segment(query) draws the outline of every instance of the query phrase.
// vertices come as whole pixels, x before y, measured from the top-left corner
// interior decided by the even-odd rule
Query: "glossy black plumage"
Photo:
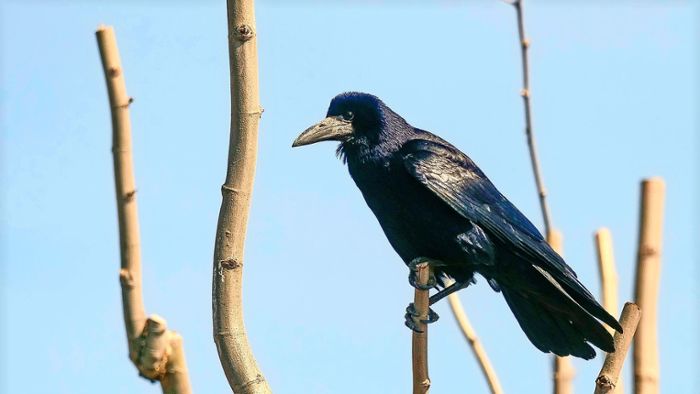
[[[524,332],[533,344],[542,351],[591,359],[596,354],[587,341],[606,351],[614,351],[612,338],[597,318],[621,332],[619,323],[601,307],[560,256],[550,248],[534,225],[500,193],[481,170],[463,153],[436,135],[413,127],[374,96],[362,93],[345,93],[335,97],[322,124],[310,128],[295,141],[295,146],[326,140],[339,140],[338,154],[347,162],[350,174],[379,222],[391,245],[407,264],[417,258],[427,258],[440,262],[435,268],[439,286],[444,287],[448,277],[465,286],[473,280],[474,272],[484,276],[495,290],[501,292]]]

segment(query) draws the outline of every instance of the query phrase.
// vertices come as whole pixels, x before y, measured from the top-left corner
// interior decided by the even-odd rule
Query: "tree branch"
[[[636,394],[654,394],[659,392],[659,364],[657,326],[657,307],[661,266],[662,233],[663,227],[663,210],[665,187],[663,179],[659,178],[650,178],[644,180],[641,185],[640,224],[637,258],[637,266],[635,296],[635,301],[644,312],[640,322],[633,349],[635,378],[634,389]]]
[[[449,304],[464,337],[469,344],[484,376],[487,382],[489,389],[492,394],[502,394],[503,391],[495,371],[482,344],[468,319],[457,293],[453,293],[448,296]]]
[[[176,333],[168,330],[165,320],[155,314],[147,319],[142,294],[141,264],[136,190],[133,166],[129,105],[133,101],[127,94],[119,53],[113,28],[101,25],[96,32],[98,46],[105,75],[111,111],[113,135],[113,155],[120,240],[121,267],[119,276],[121,285],[123,309],[130,358],[144,378],[161,381],[162,391],[167,394],[190,394],[191,390],[181,337]]]
[[[413,331],[412,338],[412,359],[413,381],[413,394],[425,394],[429,393],[431,383],[428,372],[428,325],[421,321],[428,319],[429,311],[429,290],[423,290],[415,289],[414,304],[415,310],[418,315],[415,319],[416,321],[416,328],[422,332]],[[425,262],[417,265],[417,270],[416,276],[418,284],[427,285],[429,281],[430,273],[430,268],[429,263]]]
[[[638,325],[641,315],[641,310],[635,303],[626,303],[621,314],[620,321],[624,333],[615,332],[614,338],[615,352],[607,354],[602,368],[596,380],[595,394],[604,394],[613,392],[619,379],[619,375],[622,369],[627,352]]]
[[[255,171],[258,125],[262,110],[259,103],[257,51],[253,0],[227,0],[228,40],[230,73],[231,118],[227,173],[222,190],[222,200],[216,234],[213,267],[213,288],[212,299],[214,338],[222,366],[232,390],[236,393],[270,393],[271,389],[258,367],[249,344],[244,325],[242,306],[242,284],[244,245]]]
[[[552,228],[550,214],[546,199],[547,194],[540,168],[532,122],[531,97],[531,93],[529,81],[529,59],[528,50],[530,45],[530,41],[526,36],[523,12],[523,0],[515,0],[507,3],[514,5],[516,13],[521,51],[523,82],[523,87],[521,94],[524,103],[525,113],[525,130],[533,172],[537,189],[543,219],[544,229],[544,233],[548,234]]]

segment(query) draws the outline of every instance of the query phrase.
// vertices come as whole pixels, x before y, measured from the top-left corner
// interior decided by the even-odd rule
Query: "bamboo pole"
[[[429,311],[429,290],[420,290],[416,288],[414,298],[414,307],[417,314],[416,321],[416,329],[419,331],[414,330],[412,334],[412,360],[413,382],[413,394],[428,394],[431,384],[428,371],[428,325],[421,321],[428,319]],[[425,262],[417,265],[416,279],[418,284],[427,285],[429,281],[430,273],[430,268],[429,263]]]
[[[256,362],[245,331],[242,307],[242,284],[244,245],[255,171],[258,125],[262,110],[259,103],[257,51],[253,0],[227,0],[228,41],[230,74],[231,118],[227,173],[222,189],[222,201],[217,225],[213,264],[213,334],[222,366],[233,392],[247,394],[272,392]]]
[[[569,356],[565,357],[553,356],[553,368],[554,372],[553,377],[554,382],[553,389],[555,394],[573,394],[573,382],[575,375],[575,369]],[[563,255],[563,235],[557,230],[551,230],[547,235],[547,241],[550,245],[558,254]]]
[[[482,344],[470,322],[465,312],[457,293],[453,293],[448,296],[449,304],[459,326],[465,339],[469,344],[484,376],[488,385],[490,393],[495,394],[502,394],[503,391],[495,371]]]
[[[663,221],[663,209],[665,194],[665,187],[663,179],[657,177],[644,180],[641,185],[640,224],[637,259],[635,298],[636,302],[644,312],[642,316],[634,343],[634,389],[636,394],[655,394],[659,392],[659,363],[657,329],[657,306],[661,268],[662,233]]]
[[[620,323],[623,329],[623,333],[615,332],[614,339],[615,352],[607,354],[602,368],[596,380],[595,394],[605,394],[614,392],[616,388],[616,382],[620,380],[619,376],[622,369],[627,352],[640,320],[641,314],[640,308],[635,303],[626,303],[623,309],[620,319]],[[616,391],[622,392],[620,389]]]
[[[600,228],[595,234],[594,238],[596,247],[602,293],[602,303],[607,312],[614,316],[618,314],[618,280],[613,251],[613,245],[611,233],[608,228]],[[624,386],[622,377],[620,377],[615,387],[611,392],[620,394],[624,393]],[[615,334],[614,329],[608,326],[607,329],[611,335]]]
[[[139,231],[136,192],[132,155],[131,128],[129,113],[129,106],[132,100],[128,95],[113,27],[100,26],[96,32],[97,41],[105,76],[111,111],[113,135],[113,155],[120,242],[121,267],[119,275],[121,284],[123,311],[130,359],[138,369],[141,375],[147,379],[160,381],[163,392],[167,394],[190,394],[191,390],[181,337],[176,333],[168,330],[165,320],[156,315],[146,318],[142,289]]]

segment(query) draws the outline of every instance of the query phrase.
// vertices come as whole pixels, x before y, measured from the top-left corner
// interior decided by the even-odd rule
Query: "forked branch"
[[[121,266],[120,275],[123,309],[130,358],[142,376],[150,380],[160,381],[163,392],[167,394],[190,394],[191,390],[182,342],[180,335],[167,329],[166,321],[157,315],[146,318],[142,292],[141,265],[136,189],[133,166],[129,106],[132,100],[127,94],[124,77],[113,27],[102,26],[97,29],[96,35],[107,86],[111,111],[113,135],[112,151],[113,155],[120,242]]]

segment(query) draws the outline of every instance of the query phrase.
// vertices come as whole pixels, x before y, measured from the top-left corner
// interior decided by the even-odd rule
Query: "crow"
[[[295,147],[326,141],[340,141],[337,153],[347,165],[351,176],[376,217],[390,244],[409,268],[409,282],[417,288],[438,288],[438,292],[429,298],[431,305],[442,298],[473,283],[475,273],[481,274],[495,292],[501,292],[523,331],[535,347],[546,353],[590,359],[596,355],[590,343],[606,352],[614,352],[613,338],[599,320],[622,333],[622,327],[596,300],[578,279],[576,274],[548,244],[534,225],[505,197],[501,194],[482,171],[467,155],[436,135],[412,126],[375,96],[365,93],[349,92],[337,95],[331,102],[325,119],[304,131],[293,143]],[[417,263],[428,261],[432,272],[429,284],[421,286],[416,283],[415,270]],[[406,316],[406,325],[416,330],[415,311],[410,304]],[[438,319],[432,310],[427,323]]]

